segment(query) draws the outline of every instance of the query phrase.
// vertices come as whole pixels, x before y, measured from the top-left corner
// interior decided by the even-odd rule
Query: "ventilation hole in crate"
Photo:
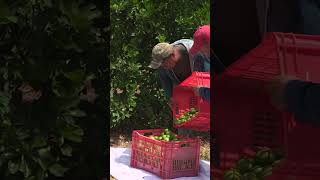
[[[178,116],[179,112],[179,108],[177,104],[176,104],[175,108],[175,112]]]
[[[196,97],[191,97],[190,100],[189,105],[189,109],[194,108],[196,108],[197,102],[197,101]]]
[[[279,133],[280,123],[282,121],[277,120],[276,117],[269,112],[258,112],[253,115],[253,120],[252,124],[253,126],[252,130],[253,140],[253,145],[256,146],[262,146],[275,147],[280,143],[276,141],[279,137]]]
[[[156,144],[153,148],[153,154],[156,156],[160,157],[161,153],[161,147],[160,146],[156,146]]]
[[[152,164],[153,167],[158,168],[159,168],[160,164],[160,158],[154,158]]]
[[[138,151],[137,151],[137,159],[136,160],[140,162],[143,162],[143,157],[142,152]]]
[[[195,160],[173,160],[173,170],[178,171],[185,170],[194,169],[195,164]]]

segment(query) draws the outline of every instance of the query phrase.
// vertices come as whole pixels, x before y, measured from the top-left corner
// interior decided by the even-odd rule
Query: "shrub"
[[[210,0],[196,1],[170,0],[165,2],[148,0],[144,1],[128,0],[113,0],[110,2],[111,14],[111,43],[110,54],[111,62],[110,66],[111,76],[110,106],[111,126],[113,130],[118,128],[129,127],[129,129],[140,128],[154,128],[167,127],[172,124],[171,113],[166,103],[164,92],[161,88],[156,72],[147,67],[151,59],[151,52],[152,48],[156,43],[167,41],[171,42],[183,38],[192,38],[193,33],[199,25],[209,24],[210,18]]]
[[[100,169],[105,167],[96,162],[92,164],[88,159],[96,157],[92,154],[99,152],[103,153],[103,144],[89,148],[88,145],[97,141],[104,142],[105,126],[101,126],[101,121],[105,122],[105,116],[100,116],[105,108],[105,88],[98,86],[105,77],[107,67],[105,62],[108,43],[106,39],[107,30],[105,21],[106,17],[102,12],[102,8],[97,6],[92,2],[74,0],[62,1],[42,0],[34,1],[20,0],[16,1],[8,0],[0,0],[0,49],[1,53],[0,68],[0,179],[26,179],[31,180],[54,179],[60,177],[90,176],[98,177]],[[90,165],[95,169],[94,173],[88,169]],[[99,138],[93,136],[93,131]],[[85,171],[76,171],[81,168]]]

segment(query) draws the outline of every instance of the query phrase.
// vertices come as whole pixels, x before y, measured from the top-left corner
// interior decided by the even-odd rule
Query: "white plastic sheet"
[[[127,148],[112,148],[111,146],[110,151],[110,174],[115,178],[118,180],[160,180],[160,178],[153,174],[149,172],[140,169],[132,168],[130,165],[131,149]],[[206,161],[201,160],[200,163],[200,168],[199,175],[196,177],[186,177],[176,178],[176,180],[209,180],[210,178],[210,163]]]

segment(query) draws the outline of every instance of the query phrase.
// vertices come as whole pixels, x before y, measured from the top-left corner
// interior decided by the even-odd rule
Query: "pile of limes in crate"
[[[178,141],[178,138],[176,134],[172,133],[169,129],[165,129],[164,132],[160,133],[162,134],[158,136],[148,136],[152,139],[158,140],[161,141],[168,141],[166,142],[173,141]]]
[[[256,153],[256,154],[254,158],[248,158],[242,159],[237,162],[236,167],[228,171],[224,174],[224,180],[261,180],[268,176],[272,174],[272,169],[280,163],[282,158],[283,158],[283,154],[279,151],[273,151],[270,149],[265,148]]]
[[[194,108],[190,108],[190,110],[186,112],[182,115],[176,120],[176,124],[180,125],[186,122],[195,117],[198,113],[198,111]]]

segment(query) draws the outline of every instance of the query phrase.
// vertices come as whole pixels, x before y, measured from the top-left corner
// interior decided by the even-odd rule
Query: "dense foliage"
[[[0,179],[10,180],[15,179],[19,180],[24,179],[32,180],[53,179],[60,177],[67,179],[79,177],[97,179],[106,170],[101,156],[106,148],[101,142],[105,142],[106,127],[105,123],[105,83],[107,71],[106,61],[108,44],[106,37],[107,29],[106,17],[102,6],[93,2],[77,0],[69,0],[65,1],[59,0],[0,0],[0,121]],[[101,158],[101,162],[96,160]]]
[[[165,41],[170,42],[183,38],[192,38],[193,33],[199,25],[210,24],[210,0],[204,0],[196,1],[190,0],[176,0],[160,1],[146,0],[142,1],[132,0],[111,0],[110,4],[111,24],[111,43],[110,54],[111,62],[110,66],[111,76],[110,106],[111,122],[111,128],[125,127],[134,128],[154,128],[167,127],[172,124],[172,119],[169,108],[166,103],[164,92],[160,87],[159,79],[156,72],[147,67],[151,59],[151,52],[152,48],[156,43]]]

